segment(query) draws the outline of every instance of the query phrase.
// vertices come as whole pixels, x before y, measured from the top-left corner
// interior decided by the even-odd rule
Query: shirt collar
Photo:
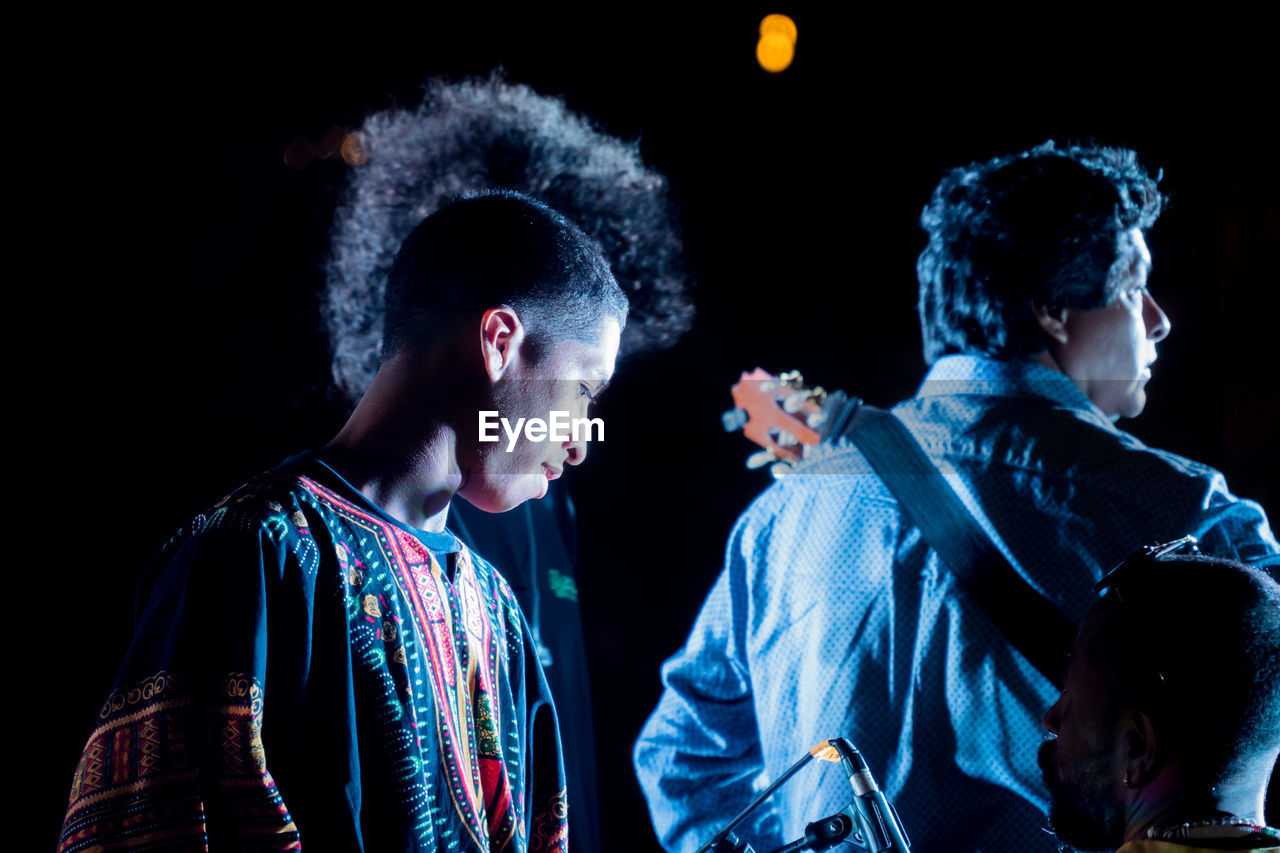
[[[411,534],[437,555],[453,553],[463,547],[461,541],[447,529],[442,532],[435,532],[411,526],[399,520],[369,499],[318,455],[318,451],[312,450],[289,457],[273,469],[278,472],[307,476],[336,491],[345,499],[376,515],[381,519]]]
[[[1026,360],[999,361],[971,355],[949,355],[936,359],[915,395],[922,398],[944,395],[968,394],[1003,397],[1033,397],[1047,399],[1067,408],[1084,413],[1108,423],[1113,423],[1068,376],[1058,371]]]

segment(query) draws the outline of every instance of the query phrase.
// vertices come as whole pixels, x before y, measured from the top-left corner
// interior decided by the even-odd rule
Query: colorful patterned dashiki
[[[197,517],[167,544],[143,585],[150,586],[124,667],[81,756],[62,833],[59,851],[133,849],[380,850],[532,853],[567,850],[565,786],[558,729],[548,689],[515,595],[491,566],[462,547],[452,534],[415,530],[391,518],[318,460],[303,454],[254,479]]]
[[[1229,851],[1247,851],[1251,853],[1280,853],[1280,829],[1251,823],[1239,819],[1222,822],[1189,823],[1170,828],[1154,839],[1141,838],[1124,843],[1115,853],[1225,853]]]
[[[1280,846],[1271,845],[1267,846],[1230,847],[1206,846],[1189,846],[1175,842],[1143,839],[1129,842],[1117,850],[1117,853],[1226,853],[1232,851],[1247,853],[1280,853]]]

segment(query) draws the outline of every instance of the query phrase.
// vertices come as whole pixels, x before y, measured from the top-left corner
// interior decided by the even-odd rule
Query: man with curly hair
[[[481,556],[470,553],[445,525],[455,495],[488,512],[502,512],[545,495],[551,481],[586,457],[586,433],[546,434],[555,412],[578,421],[612,375],[628,304],[596,243],[554,209],[521,193],[493,191],[457,199],[426,218],[406,235],[387,277],[381,364],[345,425],[325,447],[293,457],[239,488],[193,520],[169,542],[144,583],[149,588],[128,655],[77,769],[59,849],[251,849],[534,851],[567,849],[567,802],[560,730],[533,639],[510,585]],[[517,425],[540,418],[545,427],[487,442],[480,424],[486,412]]]
[[[920,853],[1054,851],[1056,842],[1042,830],[1049,797],[1035,760],[1040,715],[1056,696],[1055,687],[1010,641],[958,581],[856,446],[844,437],[821,447],[754,502],[733,530],[723,571],[706,601],[684,647],[663,666],[664,693],[635,746],[635,763],[659,837],[671,851],[692,851],[816,743],[840,735],[858,746]],[[916,395],[892,409],[994,544],[1024,579],[1077,623],[1092,604],[1088,586],[1139,544],[1193,534],[1215,555],[1271,566],[1280,564],[1280,550],[1261,507],[1231,495],[1219,471],[1146,445],[1114,424],[1142,411],[1157,347],[1171,323],[1146,286],[1153,261],[1143,236],[1159,215],[1163,198],[1132,150],[1048,145],[955,170],[942,179],[920,218],[930,240],[918,259],[919,311],[929,372]],[[806,824],[847,807],[852,794],[842,774],[810,772],[794,777],[738,833],[764,851],[804,835]]]

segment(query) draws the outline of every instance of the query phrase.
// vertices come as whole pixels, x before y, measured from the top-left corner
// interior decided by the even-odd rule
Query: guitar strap
[[[833,420],[830,435],[844,435],[854,442],[931,546],[956,577],[963,589],[972,596],[1012,644],[1052,683],[1061,687],[1067,657],[1074,642],[1076,628],[1054,604],[1033,588],[996,547],[906,427],[892,413],[851,398]]]

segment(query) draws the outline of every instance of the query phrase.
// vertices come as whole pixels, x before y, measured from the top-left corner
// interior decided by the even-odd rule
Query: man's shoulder
[[[954,397],[909,398],[890,409],[931,460],[944,466],[974,463],[991,472],[1007,468],[1020,468],[1066,478],[1111,472],[1130,478],[1136,476],[1194,481],[1211,488],[1226,487],[1222,473],[1207,464],[1152,446],[1101,417],[1058,404],[1048,399],[962,395]],[[822,490],[883,497],[877,472],[847,433],[807,448],[802,463],[759,497],[764,505],[800,493]]]
[[[267,470],[250,478],[194,515],[183,530],[190,533],[204,533],[229,530],[256,530],[271,519],[298,508],[300,498],[306,491],[301,477]]]
[[[290,551],[301,540],[309,540],[315,524],[323,522],[326,509],[342,499],[329,493],[318,483],[299,473],[270,469],[257,474],[189,518],[165,543],[159,555],[161,561],[168,559],[181,549],[208,542],[243,542],[247,546],[268,546]]]
[[[947,477],[959,476],[980,502],[989,491],[1003,495],[1010,489],[1028,490],[1029,500],[1049,497],[1069,503],[1087,501],[1100,507],[1137,500],[1173,508],[1196,508],[1218,503],[1241,503],[1229,493],[1223,474],[1210,466],[1149,445],[1106,420],[1044,398],[965,395],[915,397],[899,403],[891,410],[933,463]],[[846,433],[807,449],[804,460],[755,499],[740,521],[747,528],[795,519],[813,519],[897,504],[879,473]]]
[[[326,523],[302,478],[268,471],[252,477],[194,515],[162,544],[139,579],[137,588],[138,604],[180,594],[193,584],[202,589],[244,589],[246,584],[285,581],[309,589],[322,565],[336,558],[340,561],[343,545],[332,535],[321,537],[329,545],[321,545],[314,533]]]
[[[1091,472],[1124,471],[1126,476],[1169,477],[1221,483],[1223,474],[1206,464],[1150,445],[1097,412],[1067,405],[1050,399],[1025,396],[960,395],[911,398],[892,409],[931,457],[958,460],[972,458],[989,465],[1037,469],[1044,473],[1077,476]]]

